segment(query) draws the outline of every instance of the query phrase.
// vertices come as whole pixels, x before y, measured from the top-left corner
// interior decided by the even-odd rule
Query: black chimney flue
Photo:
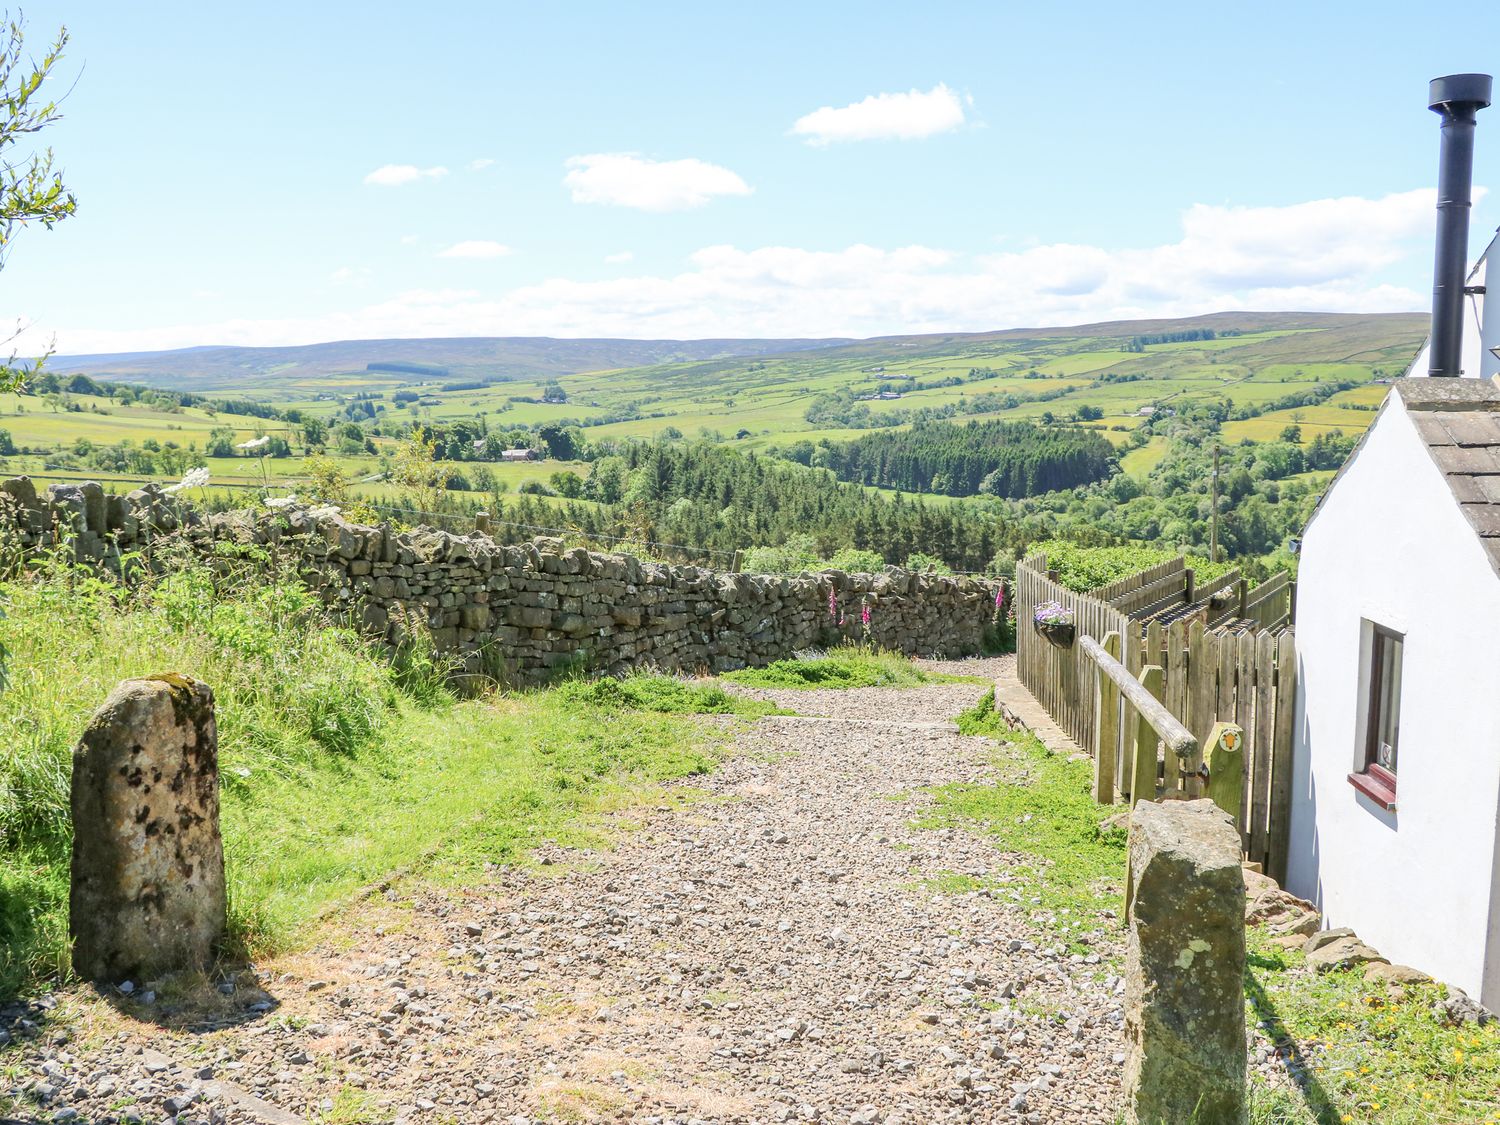
[[[1457,74],[1431,80],[1428,107],[1441,116],[1441,145],[1438,190],[1438,213],[1428,376],[1455,377],[1462,375],[1462,347],[1464,286],[1466,281],[1473,164],[1474,133],[1477,112],[1491,104],[1492,77],[1485,74]]]

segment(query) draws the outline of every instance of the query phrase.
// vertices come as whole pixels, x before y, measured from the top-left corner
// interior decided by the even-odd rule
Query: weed
[[[955,721],[960,733],[967,736],[983,735],[999,739],[1010,732],[996,707],[994,690],[991,689],[972,707],[955,717]]]
[[[1049,752],[1033,735],[1011,731],[998,721],[991,699],[987,710],[984,700],[958,718],[966,733],[987,733],[1001,740],[996,758],[1003,775],[996,783],[956,783],[932,789],[933,803],[919,818],[917,827],[976,827],[995,838],[998,848],[1018,855],[1018,861],[996,885],[1011,887],[1012,897],[1049,914],[1058,929],[1071,929],[1069,921],[1097,919],[1106,908],[1119,914],[1125,861],[1123,831],[1100,829],[1098,808],[1090,797],[1088,763],[1073,762]]]
[[[936,682],[954,682],[956,677],[925,671],[897,653],[860,646],[847,646],[832,650],[824,656],[781,660],[760,668],[745,669],[725,674],[723,678],[752,687],[807,689],[843,689],[880,686],[893,687],[913,687]]]
[[[611,711],[630,710],[683,714],[730,714],[753,717],[779,712],[774,705],[729,693],[715,683],[696,684],[677,677],[658,674],[636,674],[624,679],[571,680],[557,687],[558,700],[569,706],[598,708]]]
[[[369,1091],[348,1085],[342,1085],[331,1099],[331,1103],[313,1119],[319,1125],[373,1125],[383,1119],[376,1097]]]
[[[543,839],[598,841],[588,826],[592,814],[655,796],[661,782],[712,769],[724,735],[693,719],[694,713],[762,714],[767,706],[658,676],[593,695],[583,686],[458,702],[442,688],[442,662],[417,639],[394,667],[352,631],[327,623],[317,598],[272,560],[225,560],[206,566],[177,560],[161,577],[126,586],[62,564],[45,563],[31,576],[0,583],[12,683],[0,702],[0,922],[0,996],[15,996],[37,979],[66,976],[71,752],[90,715],[122,679],[171,670],[198,677],[215,690],[232,955],[270,953],[297,943],[317,919],[364,888],[403,872],[472,873],[486,862],[513,862]]]
[[[1319,973],[1310,971],[1301,952],[1272,946],[1262,930],[1249,930],[1246,985],[1253,1016],[1282,1053],[1298,1061],[1306,1074],[1300,1096],[1256,1090],[1257,1113],[1251,1121],[1271,1125],[1356,1121],[1373,1125],[1413,1125],[1431,1122],[1500,1122],[1500,1027],[1444,1024],[1433,1011],[1433,1004],[1446,993],[1441,984],[1408,985],[1396,996],[1381,982],[1366,982],[1360,969]]]

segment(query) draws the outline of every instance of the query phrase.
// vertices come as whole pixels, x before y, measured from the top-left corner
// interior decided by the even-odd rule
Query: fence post
[[[1119,736],[1119,688],[1095,665],[1096,699],[1094,760],[1094,800],[1101,804],[1114,804],[1116,797],[1116,764]],[[1111,631],[1103,638],[1102,645],[1109,655],[1118,660],[1121,644],[1120,633]]]
[[[1227,813],[1238,824],[1243,797],[1244,779],[1244,732],[1239,726],[1225,722],[1217,722],[1211,730],[1205,750],[1205,759],[1209,774],[1206,796]]]
[[[1158,735],[1145,715],[1137,713],[1132,764],[1131,806],[1143,800],[1154,800],[1156,795]],[[1142,685],[1154,698],[1161,700],[1163,684],[1163,669],[1158,665],[1153,664],[1143,667],[1139,678]]]
[[[1247,1054],[1243,997],[1245,957],[1244,892],[1239,842],[1231,820],[1207,801],[1142,802],[1131,813],[1128,890],[1133,891],[1125,972],[1125,1122],[1130,1125],[1197,1122],[1236,1125],[1245,1121]]]

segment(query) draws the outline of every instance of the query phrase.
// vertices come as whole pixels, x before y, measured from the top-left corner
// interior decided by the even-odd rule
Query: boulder
[[[1305,936],[1315,935],[1321,923],[1320,913],[1315,905],[1279,888],[1272,882],[1269,888],[1261,891],[1252,901],[1247,901],[1245,915],[1246,924],[1263,926],[1273,935],[1295,934]]]
[[[1450,986],[1448,997],[1434,1004],[1434,1013],[1441,1022],[1454,1026],[1466,1023],[1473,1023],[1481,1026],[1495,1018],[1493,1014],[1461,990]]]
[[[1341,927],[1321,931],[1309,937],[1303,945],[1304,953],[1311,954],[1323,946],[1343,938],[1355,936],[1353,930],[1347,927]]]
[[[1237,1125],[1245,1120],[1246,1038],[1244,1020],[1243,977],[1245,963],[1244,895],[1239,834],[1231,817],[1208,800],[1163,803],[1141,802],[1132,811],[1129,848],[1131,912],[1125,978],[1125,1120],[1132,1125],[1198,1120]]]
[[[1409,966],[1394,964],[1382,960],[1368,962],[1363,976],[1366,981],[1401,985],[1430,983],[1432,979],[1429,975]]]
[[[1307,954],[1307,964],[1319,972],[1327,972],[1339,969],[1346,969],[1373,962],[1389,962],[1382,956],[1352,933],[1340,936],[1331,941],[1322,942]]]
[[[170,674],[122,682],[90,720],[74,753],[71,800],[74,831],[70,909],[74,969],[85,979],[113,981],[150,977],[166,971],[208,967],[227,923],[224,867],[219,825],[217,742],[212,693],[205,683]]]

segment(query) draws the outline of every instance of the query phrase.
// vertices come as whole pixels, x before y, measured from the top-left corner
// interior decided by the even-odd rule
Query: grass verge
[[[1299,1088],[1286,1081],[1271,1086],[1260,1074],[1251,1078],[1251,1125],[1468,1125],[1500,1122],[1500,1024],[1448,1026],[1432,1010],[1445,991],[1441,984],[1406,986],[1403,996],[1393,997],[1382,984],[1366,983],[1360,970],[1314,974],[1301,953],[1272,945],[1260,929],[1249,930],[1246,987],[1248,1019],[1259,1022],[1284,1062],[1307,1076]],[[1098,828],[1105,811],[1088,794],[1089,765],[1050,754],[1033,736],[1008,729],[988,696],[956,719],[962,733],[995,737],[1002,780],[996,785],[950,785],[934,790],[935,803],[919,822],[922,827],[958,826],[988,832],[1003,850],[1021,854],[1021,884],[984,881],[993,890],[1008,889],[1065,931],[1099,917],[1100,908],[1119,909],[1125,862],[1125,833]],[[938,875],[928,886],[958,892],[977,889],[971,877]]]
[[[933,801],[916,823],[921,828],[958,827],[985,832],[1004,851],[1017,857],[1004,875],[991,881],[997,894],[1020,902],[1066,937],[1097,929],[1111,911],[1117,917],[1123,907],[1124,831],[1101,829],[1102,812],[1089,795],[1090,772],[1088,762],[1073,762],[1049,752],[1031,733],[1010,730],[995,710],[992,691],[956,719],[961,733],[986,735],[997,740],[996,762],[1001,776],[996,783],[955,783],[931,789]],[[970,880],[957,880],[953,889],[974,889]]]
[[[1303,955],[1271,944],[1261,930],[1249,930],[1246,987],[1250,1012],[1287,1061],[1307,1075],[1301,1090],[1271,1089],[1260,1083],[1253,1089],[1254,1125],[1422,1125],[1500,1122],[1500,1025],[1448,1025],[1434,1014],[1433,1005],[1446,994],[1443,984],[1408,985],[1397,998],[1383,984],[1366,982],[1360,969],[1317,974],[1307,967]]]
[[[256,956],[295,944],[314,920],[364,887],[402,871],[469,870],[488,861],[511,862],[537,841],[587,839],[590,813],[639,801],[663,782],[711,770],[726,734],[694,714],[761,714],[769,706],[660,676],[457,702],[443,689],[440,663],[418,650],[393,667],[350,631],[328,625],[315,598],[269,558],[229,561],[220,571],[186,563],[132,590],[60,564],[0,585],[11,684],[0,699],[0,995],[15,996],[42,980],[66,977],[71,752],[87,719],[121,679],[169,670],[200,677],[215,690],[220,743],[221,801],[233,938]]]
[[[962,678],[925,671],[898,653],[861,646],[848,646],[834,649],[822,656],[781,660],[759,668],[748,668],[724,674],[721,678],[752,687],[806,689],[844,689],[870,687],[915,687],[930,683],[957,682]]]

